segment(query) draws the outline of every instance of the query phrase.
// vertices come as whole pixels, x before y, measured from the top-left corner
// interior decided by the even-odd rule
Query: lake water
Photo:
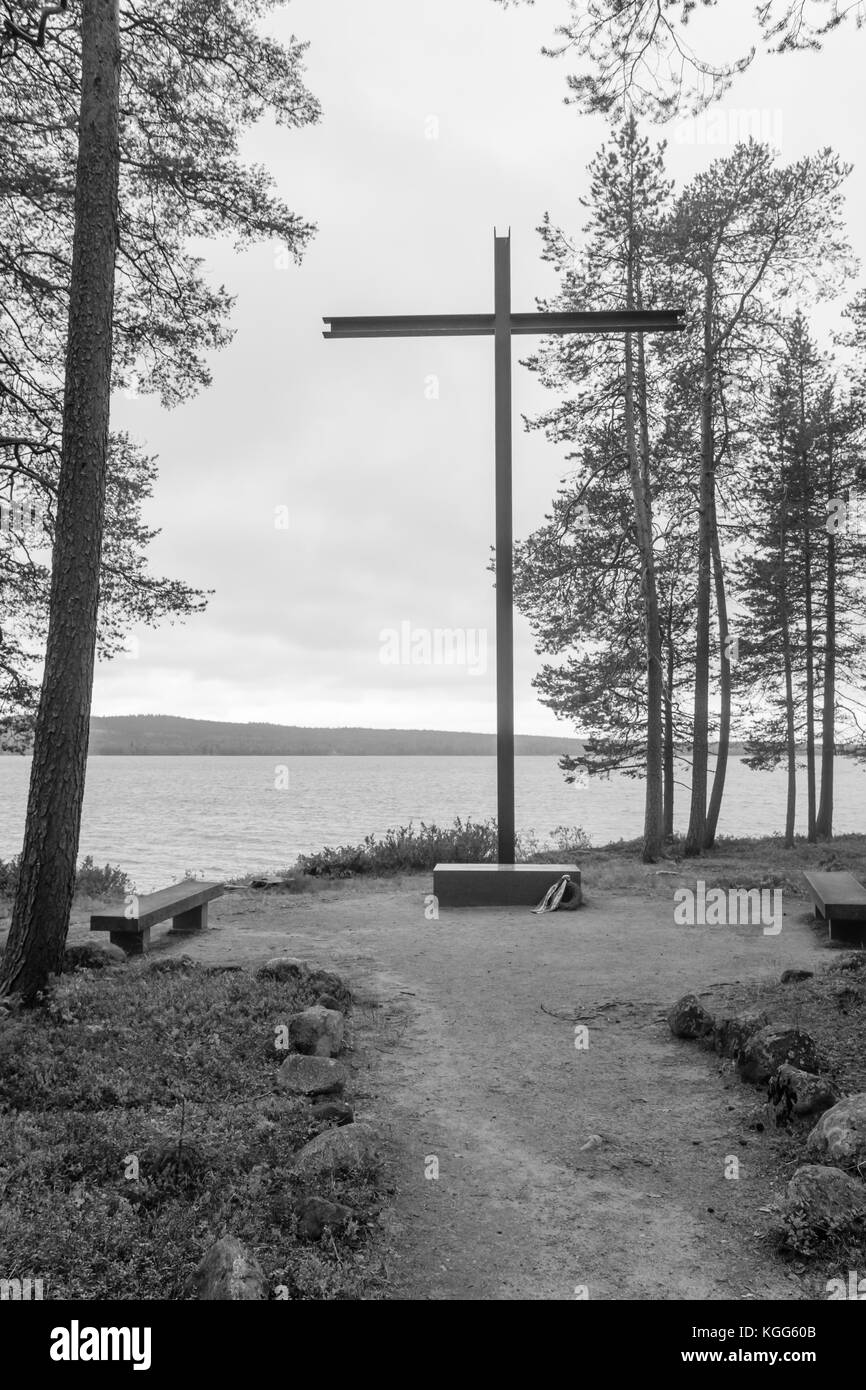
[[[288,787],[274,785],[286,779],[272,756],[99,756],[88,762],[80,855],[92,854],[97,863],[119,863],[144,893],[183,877],[188,871],[216,878],[291,866],[298,853],[360,840],[411,820],[450,825],[456,815],[481,820],[496,814],[495,758],[484,756],[293,757],[287,761]],[[640,835],[643,824],[643,783],[617,775],[584,787],[566,786],[552,756],[516,758],[516,815],[518,832],[534,831],[543,842],[557,826],[581,826],[596,844]],[[781,831],[784,822],[785,778],[783,771],[753,773],[732,759],[718,833],[760,835]],[[21,849],[30,759],[3,755],[0,759],[0,857],[7,858]],[[866,768],[841,759],[836,767],[836,832],[866,832]],[[677,787],[676,830],[686,829],[689,807],[686,787]],[[803,832],[804,780],[797,830]]]

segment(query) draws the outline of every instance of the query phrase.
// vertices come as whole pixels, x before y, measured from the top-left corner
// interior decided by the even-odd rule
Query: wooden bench
[[[843,940],[860,944],[866,943],[866,888],[849,872],[804,872],[803,876],[814,905],[814,915],[827,921],[829,940]]]
[[[148,895],[131,897],[122,914],[92,914],[90,925],[91,931],[109,931],[111,943],[122,947],[128,955],[140,955],[148,950],[150,938],[150,927],[171,917],[173,931],[183,933],[201,930],[207,926],[208,902],[224,894],[224,884],[190,879]]]

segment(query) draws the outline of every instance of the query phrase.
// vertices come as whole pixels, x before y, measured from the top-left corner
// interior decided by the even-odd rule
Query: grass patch
[[[377,1172],[336,1180],[328,1192],[357,1213],[345,1234],[316,1247],[301,1244],[294,1233],[294,1201],[303,1189],[287,1172],[292,1155],[323,1126],[311,1120],[308,1103],[276,1092],[273,1079],[285,1054],[275,1050],[275,1028],[313,998],[285,984],[256,980],[244,971],[158,970],[146,964],[62,977],[43,1011],[14,1013],[0,1028],[0,1270],[5,1278],[43,1278],[46,1299],[190,1299],[192,1274],[211,1242],[231,1232],[253,1249],[273,1290],[283,1284],[293,1299],[376,1298],[383,1286],[377,1220],[384,1196]]]

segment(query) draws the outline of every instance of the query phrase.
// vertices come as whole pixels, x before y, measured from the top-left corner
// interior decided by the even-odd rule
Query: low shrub
[[[88,855],[83,859],[78,868],[76,878],[76,894],[90,898],[104,900],[122,898],[134,889],[130,877],[116,865],[105,864],[101,867],[95,864],[92,856]],[[17,887],[20,855],[7,860],[0,859],[0,896],[13,897]]]
[[[18,868],[18,857],[7,860],[0,859],[0,896],[13,897],[17,886]]]
[[[496,824],[493,819],[482,822],[464,821],[458,817],[451,828],[441,828],[434,823],[390,828],[381,839],[369,834],[360,845],[325,848],[313,854],[299,856],[297,867],[303,874],[322,877],[345,878],[366,874],[377,875],[429,870],[438,862],[489,862],[496,858]]]
[[[497,856],[497,822],[492,818],[482,821],[462,820],[459,816],[451,827],[445,828],[424,822],[388,829],[382,837],[368,835],[361,844],[325,848],[313,854],[299,856],[295,870],[310,877],[347,878],[363,875],[372,876],[431,870],[438,862],[494,862]],[[550,832],[552,844],[541,844],[533,833],[517,837],[517,862],[529,862],[555,859],[589,847],[589,839],[580,828],[559,826]]]
[[[132,891],[134,886],[129,876],[117,866],[106,863],[103,867],[96,866],[91,856],[86,856],[78,867],[76,878],[76,893],[83,896],[101,899],[113,899],[122,898],[128,893]]]

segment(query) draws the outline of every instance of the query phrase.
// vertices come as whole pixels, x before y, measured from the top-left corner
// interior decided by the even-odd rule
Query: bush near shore
[[[494,862],[497,856],[497,823],[493,818],[482,821],[462,820],[459,816],[451,827],[441,827],[433,823],[389,828],[380,838],[370,834],[360,844],[326,848],[310,855],[299,855],[296,872],[313,877],[347,878],[359,875],[383,875],[431,870],[438,862]],[[518,861],[531,862],[552,853],[554,857],[573,853],[588,846],[588,839],[580,828],[559,827],[551,833],[554,846],[541,846],[534,835],[518,837],[517,855]]]
[[[75,890],[77,895],[100,900],[113,900],[122,898],[134,889],[130,877],[115,865],[106,864],[101,867],[95,864],[92,856],[86,856],[77,869]],[[0,895],[13,897],[17,887],[20,855],[7,860],[0,859]]]
[[[517,862],[578,862],[598,888],[644,887],[651,880],[662,894],[670,889],[670,875],[705,879],[708,886],[726,886],[731,873],[742,883],[745,874],[755,886],[774,886],[802,893],[801,869],[848,870],[866,881],[866,834],[844,834],[828,842],[810,843],[802,836],[791,850],[785,848],[781,835],[758,837],[719,836],[713,848],[696,858],[683,858],[681,838],[675,838],[667,845],[665,856],[656,866],[641,863],[642,839],[593,846],[583,828],[559,826],[550,831],[546,843],[533,834],[517,837]],[[437,862],[492,862],[497,858],[496,819],[475,822],[458,818],[450,828],[424,823],[389,829],[383,836],[367,836],[361,844],[330,847],[299,857],[294,868],[281,871],[286,876],[294,874],[302,878],[343,879],[431,871]]]

